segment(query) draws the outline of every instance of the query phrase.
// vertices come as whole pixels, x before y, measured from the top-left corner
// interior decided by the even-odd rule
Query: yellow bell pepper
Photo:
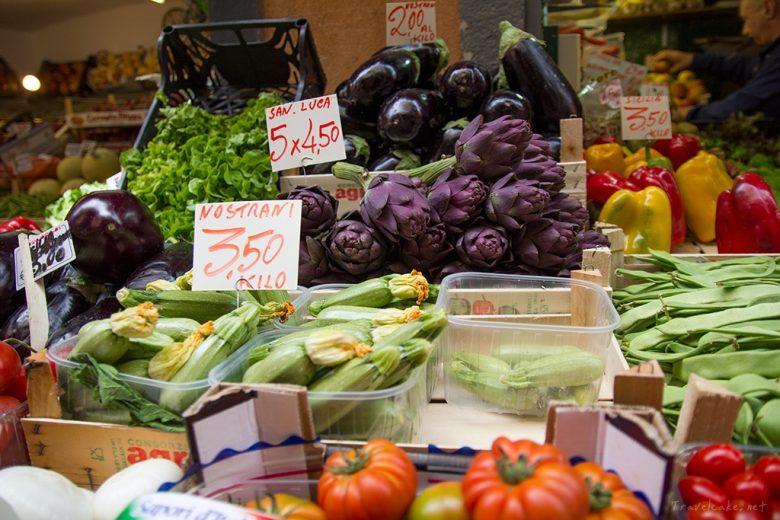
[[[587,168],[592,170],[598,173],[610,171],[621,174],[625,170],[624,155],[621,146],[617,143],[606,143],[604,144],[597,144],[587,147],[585,155]]]
[[[697,240],[704,242],[712,242],[715,238],[715,227],[717,200],[720,193],[725,190],[731,189],[733,181],[719,157],[701,150],[697,155],[682,164],[674,174],[683,202],[685,216],[688,227],[692,232]]]
[[[629,254],[635,254],[648,253],[650,249],[661,250],[669,252],[671,248],[672,218],[670,201],[664,190],[656,186],[650,186],[640,191],[620,190],[611,195],[602,208],[599,220],[617,225],[622,228],[625,234],[625,244],[624,253]]]
[[[623,170],[621,170],[624,177],[628,178],[633,171],[642,166],[648,165],[646,148],[642,148],[633,154],[627,156],[624,160],[625,166]],[[650,159],[656,159],[664,157],[660,152],[650,147]]]

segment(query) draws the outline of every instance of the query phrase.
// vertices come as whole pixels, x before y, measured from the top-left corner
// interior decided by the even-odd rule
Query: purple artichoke
[[[538,154],[531,157],[526,157],[515,167],[514,172],[517,177],[521,179],[535,180],[539,182],[541,186],[552,194],[559,192],[565,185],[565,173],[562,167],[552,159],[544,154]]]
[[[440,223],[427,228],[425,232],[413,241],[402,241],[400,251],[401,260],[410,267],[422,271],[428,271],[433,267],[440,264],[454,249],[448,238],[445,225]]]
[[[315,185],[316,186],[297,186],[289,192],[280,194],[278,198],[284,200],[302,200],[301,226],[301,235],[315,236],[331,228],[336,220],[338,202],[330,193]]]
[[[560,222],[546,218],[542,218],[527,224],[513,237],[512,250],[518,263],[541,269],[549,273],[556,273],[565,267],[567,257],[579,247],[577,240],[577,226],[567,222]]]
[[[567,257],[564,272],[582,268],[582,251],[585,249],[591,249],[601,247],[611,247],[608,238],[604,235],[594,230],[588,230],[580,232],[577,236],[578,247]]]
[[[542,210],[550,200],[550,195],[537,181],[517,179],[511,172],[493,184],[485,204],[485,214],[488,219],[499,224],[508,230],[519,230],[523,224],[540,218]]]
[[[300,240],[299,249],[299,253],[298,284],[305,286],[313,285],[311,280],[317,280],[329,274],[331,270],[328,264],[325,247],[320,240],[310,236],[305,236]]]
[[[494,267],[506,257],[509,252],[509,241],[505,230],[501,227],[478,221],[464,232],[457,240],[455,249],[462,262],[469,266],[490,269]]]
[[[331,265],[352,275],[362,275],[379,268],[385,263],[387,255],[387,248],[380,234],[374,229],[362,221],[356,212],[350,212],[335,224],[325,240],[326,252]]]
[[[457,176],[450,170],[440,176],[432,187],[428,195],[428,199],[431,206],[438,215],[441,221],[450,227],[456,228],[465,222],[473,220],[481,211],[488,192],[487,186],[474,175],[465,175]]]
[[[531,138],[525,151],[525,157],[528,158],[541,154],[553,159],[555,158],[549,142],[541,135],[534,133]]]
[[[441,283],[442,279],[449,275],[464,272],[468,272],[473,269],[459,260],[453,260],[434,271],[434,275],[432,276],[434,283]]]
[[[575,199],[564,193],[558,193],[551,197],[549,202],[542,211],[542,216],[555,220],[572,223],[576,225],[578,229],[582,229],[586,226],[589,216],[587,209],[582,204],[579,200]]]
[[[516,119],[509,116],[503,116],[490,122],[484,123],[483,115],[479,115],[471,121],[461,134],[455,146],[455,155],[458,162],[466,174],[477,175],[482,181],[493,181],[511,172],[517,163],[521,161],[532,134],[529,123],[522,119]]]
[[[371,225],[385,237],[392,242],[397,242],[401,239],[412,240],[424,232],[430,220],[431,207],[428,201],[415,187],[414,183],[406,175],[394,173],[376,175],[369,183],[360,205],[360,211],[363,221]]]

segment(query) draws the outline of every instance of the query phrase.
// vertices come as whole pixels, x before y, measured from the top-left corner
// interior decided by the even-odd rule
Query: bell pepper
[[[41,231],[41,227],[34,221],[28,218],[20,216],[17,216],[2,222],[0,222],[0,233],[19,230]]]
[[[594,141],[590,144],[599,144],[618,143],[618,139],[615,136],[611,135],[601,135],[594,139]]]
[[[642,166],[647,166],[652,161],[663,157],[658,151],[648,147],[644,147],[625,158],[625,167],[623,171],[624,177],[628,178],[631,173],[636,169]]]
[[[672,230],[671,242],[673,246],[678,245],[685,241],[686,233],[687,229],[681,195],[673,174],[671,170],[657,166],[642,166],[632,172],[628,180],[640,189],[650,186],[656,186],[662,188],[668,196],[671,208]]]
[[[633,191],[637,191],[641,188],[618,173],[609,171],[598,173],[592,173],[587,176],[586,192],[587,196],[587,200],[591,200],[603,205],[609,197],[615,192],[622,189],[627,189]]]
[[[658,140],[653,143],[653,148],[670,159],[674,169],[679,168],[683,163],[692,158],[701,150],[701,145],[699,140],[694,136],[683,134],[673,134],[671,139],[662,140]]]
[[[747,172],[740,175],[735,179],[732,189],[722,191],[718,197],[716,212],[716,242],[719,253],[780,253],[780,210],[771,188],[758,173]]]
[[[723,191],[731,188],[733,183],[732,178],[728,174],[722,161],[716,156],[701,150],[697,155],[683,164],[673,173],[681,195],[687,224],[697,240],[704,242],[712,242],[716,236],[715,229],[716,207],[719,194]]]
[[[585,155],[587,168],[599,172],[611,171],[618,172],[623,172],[625,168],[624,157],[621,146],[617,143],[607,143],[605,144],[595,144],[586,148]]]
[[[631,254],[648,253],[651,249],[669,252],[671,248],[672,217],[669,199],[663,189],[656,186],[649,186],[637,192],[626,190],[617,191],[607,200],[599,216],[599,220],[617,225],[622,228],[625,234],[625,254]]]

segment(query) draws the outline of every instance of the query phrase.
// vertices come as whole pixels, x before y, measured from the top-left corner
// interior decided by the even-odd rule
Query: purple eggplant
[[[87,323],[93,321],[108,318],[114,313],[120,311],[122,308],[117,299],[109,293],[105,293],[93,306],[82,312],[72,317],[55,329],[51,332],[46,346],[50,347],[77,335],[81,327]]]
[[[17,291],[15,283],[14,251],[18,244],[18,235],[22,232],[18,231],[12,231],[10,232],[0,233],[0,303],[0,320],[4,319],[12,313],[17,307],[23,303],[24,297],[23,291]]]
[[[449,59],[449,50],[444,40],[440,38],[433,42],[404,44],[386,47],[377,52],[375,56],[380,55],[388,51],[401,49],[412,52],[420,59],[420,71],[417,85],[420,86],[430,83],[439,71],[445,67]]]
[[[122,283],[135,268],[163,250],[163,237],[149,209],[136,197],[128,192],[120,190],[109,190],[90,193],[77,201],[67,214],[66,219],[69,224],[76,254],[73,266],[94,281]]]
[[[370,146],[366,140],[359,136],[353,135],[344,135],[344,142],[346,157],[343,161],[351,164],[355,164],[361,166],[366,166],[368,162],[371,150]],[[320,163],[309,166],[305,166],[304,170],[306,174],[326,174],[331,172],[331,168],[336,161]]]
[[[412,169],[421,166],[420,157],[414,151],[403,149],[394,149],[389,151],[385,154],[379,157],[370,164],[368,169],[373,172],[383,171],[404,170]]]
[[[516,28],[506,21],[502,21],[499,25],[501,36],[500,48],[501,62],[509,88],[521,93],[531,100],[534,116],[534,130],[541,133],[548,132],[559,133],[559,120],[574,116],[582,118],[582,107],[576,93],[568,81],[540,42],[530,34]]]
[[[376,116],[369,120],[361,119],[352,101],[345,98],[338,98],[339,113],[343,131],[345,135],[356,135],[361,137],[371,144],[380,142],[376,127]]]
[[[434,162],[446,157],[455,155],[455,145],[463,130],[468,124],[469,120],[462,118],[447,123],[434,139],[427,153],[426,163]]]
[[[494,120],[505,115],[509,115],[514,118],[524,119],[530,123],[533,128],[533,112],[530,101],[520,93],[507,89],[501,89],[496,91],[486,99],[481,108],[481,112],[484,117],[486,122]]]
[[[455,63],[446,69],[438,81],[439,90],[456,118],[464,117],[472,120],[479,112],[482,104],[492,91],[492,79],[489,71],[472,61],[465,60]]]
[[[181,241],[169,246],[137,267],[129,276],[123,285],[132,289],[145,289],[147,283],[162,279],[172,281],[192,269],[193,255],[193,243]]]
[[[415,88],[401,90],[395,93],[382,104],[377,125],[380,136],[386,140],[398,144],[415,147],[428,145],[442,127],[446,121],[447,111],[443,98],[437,91]]]

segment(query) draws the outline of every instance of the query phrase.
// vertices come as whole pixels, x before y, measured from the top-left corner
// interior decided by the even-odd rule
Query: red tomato
[[[0,396],[0,452],[2,452],[10,442],[12,440],[15,433],[15,428],[12,422],[9,422],[3,414],[16,408],[20,403],[16,398],[9,396]]]
[[[725,492],[716,484],[712,481],[704,477],[698,476],[686,476],[679,481],[678,486],[683,502],[689,506],[706,502],[719,507],[725,507],[728,503],[728,498]]]
[[[732,475],[745,471],[745,460],[743,455],[740,450],[731,444],[722,443],[720,444],[713,444],[702,448],[695,452],[687,464],[686,469],[687,475],[699,476],[708,478],[717,484],[721,484]]]
[[[710,502],[703,502],[692,505],[687,508],[687,516],[688,520],[732,520],[726,510],[726,506],[718,506],[714,505]]]
[[[753,473],[747,472],[734,475],[723,484],[723,489],[730,500],[743,500],[749,504],[755,505],[766,504],[769,500],[769,489],[766,483],[759,477]]]
[[[13,386],[9,391],[8,394],[23,402],[27,400],[27,381],[24,366],[21,366],[19,375],[16,380]]]
[[[414,501],[408,513],[408,520],[468,520],[469,516],[464,504],[460,482],[440,482],[427,488],[420,493]]]
[[[768,508],[765,512],[765,518],[768,520],[780,520],[780,500],[771,500],[769,504]]]
[[[765,455],[758,460],[754,466],[754,473],[760,477],[767,485],[769,489],[771,498],[775,500],[780,500],[780,456],[776,455]]]
[[[15,349],[10,345],[0,340],[0,394],[4,394],[11,389],[19,376],[21,365],[21,360]]]
[[[753,505],[746,502],[746,501],[737,499],[730,502],[728,508],[731,514],[732,520],[764,520],[764,517],[761,511],[767,505]]]

